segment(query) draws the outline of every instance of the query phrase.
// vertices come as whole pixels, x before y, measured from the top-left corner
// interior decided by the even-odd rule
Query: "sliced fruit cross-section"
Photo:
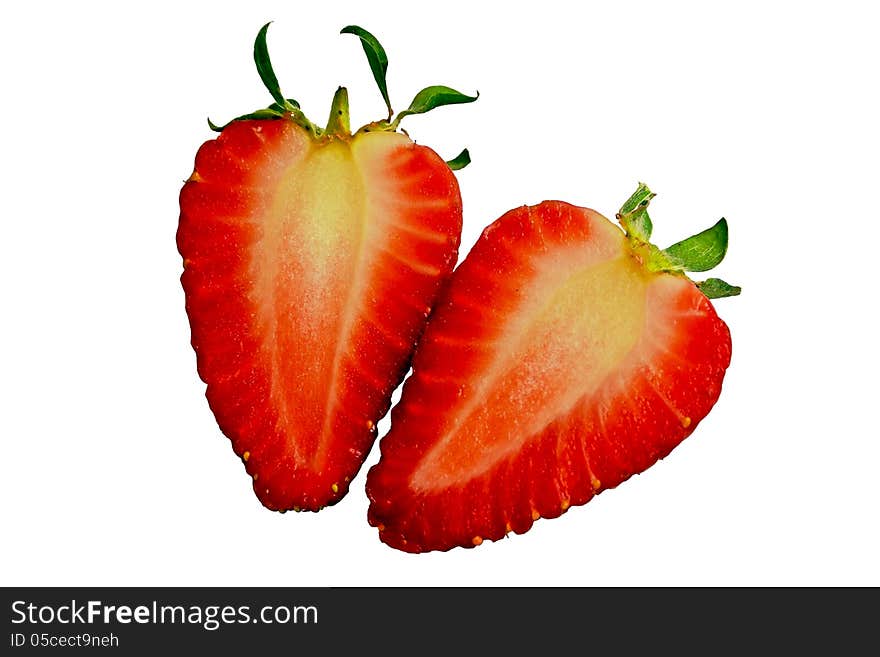
[[[690,262],[673,261],[682,248],[655,249],[626,213],[620,215],[629,235],[596,212],[558,201],[513,210],[488,227],[454,274],[436,306],[415,357],[400,403],[392,410],[392,431],[381,441],[381,461],[369,472],[370,522],[379,528],[382,540],[396,548],[416,552],[472,545],[528,530],[538,517],[554,517],[654,464],[690,434],[716,401],[731,354],[729,333],[704,293],[681,272]]]
[[[317,128],[302,115],[296,102],[282,97],[265,51],[266,25],[254,44],[257,67],[276,101],[272,106],[228,123],[216,140],[206,142],[197,153],[194,172],[181,191],[177,244],[184,261],[183,285],[199,374],[207,384],[207,398],[221,428],[245,463],[260,501],[270,509],[317,510],[342,498],[375,439],[377,422],[387,412],[392,392],[402,379],[440,286],[455,265],[463,215],[458,185],[450,168],[433,150],[416,144],[396,129],[399,120],[374,122],[350,134],[347,91],[338,89],[326,129]]]

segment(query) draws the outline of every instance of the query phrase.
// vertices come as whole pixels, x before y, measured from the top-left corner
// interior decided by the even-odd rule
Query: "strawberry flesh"
[[[291,120],[236,120],[198,151],[193,174],[181,191],[178,248],[185,261],[182,280],[199,374],[207,384],[206,396],[220,426],[245,464],[260,502],[272,510],[316,510],[341,499],[376,438],[376,423],[387,412],[391,394],[402,378],[442,282],[455,264],[461,229],[461,201],[455,176],[437,154],[398,133],[384,132],[318,139]]]
[[[622,231],[596,212],[560,202],[545,202],[537,206],[514,209],[488,227],[445,287],[421,340],[399,404],[392,410],[392,428],[381,444],[381,460],[368,474],[369,518],[386,544],[410,553],[470,546],[528,530],[539,517],[552,518],[653,465],[689,435],[716,402],[731,354],[730,333],[705,296],[683,275],[649,271]]]

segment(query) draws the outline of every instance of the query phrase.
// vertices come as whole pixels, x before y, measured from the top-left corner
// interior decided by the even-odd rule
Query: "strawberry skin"
[[[731,354],[730,333],[706,296],[685,275],[649,269],[644,243],[634,241],[598,212],[551,200],[536,206],[513,209],[487,228],[443,290],[420,342],[399,404],[393,409],[391,431],[381,442],[381,459],[368,474],[369,520],[386,544],[411,553],[471,546],[528,530],[539,517],[552,518],[645,470],[689,436],[717,401]]]
[[[463,213],[457,182],[448,165],[433,151],[396,132],[327,133],[319,137],[302,124],[283,118],[235,120],[199,149],[193,174],[181,190],[177,244],[184,261],[182,281],[199,375],[207,385],[206,395],[220,427],[244,462],[260,501],[272,510],[317,510],[342,498],[372,445],[378,420],[388,411],[391,393],[401,381],[440,286],[456,262]]]

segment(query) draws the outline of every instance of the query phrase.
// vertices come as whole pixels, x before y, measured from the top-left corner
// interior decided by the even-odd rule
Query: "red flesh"
[[[439,155],[397,133],[372,133],[320,142],[290,120],[236,120],[198,151],[193,175],[181,190],[178,247],[184,259],[183,285],[199,374],[207,384],[207,398],[220,427],[244,462],[260,501],[271,510],[316,510],[340,500],[373,444],[376,424],[387,411],[391,393],[400,382],[440,286],[456,262],[461,226],[461,202],[456,179]]]
[[[513,210],[488,227],[443,290],[419,346],[399,404],[392,411],[392,429],[381,443],[381,460],[368,474],[369,522],[379,528],[381,540],[410,553],[470,546],[528,530],[538,517],[553,518],[654,464],[689,435],[717,401],[731,352],[729,331],[706,297],[684,276],[648,272],[620,229],[596,212],[559,202],[546,202],[534,207]]]

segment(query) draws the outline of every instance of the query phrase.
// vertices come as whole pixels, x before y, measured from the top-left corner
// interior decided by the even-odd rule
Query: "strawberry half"
[[[379,529],[381,541],[409,553],[467,547],[528,530],[539,517],[552,518],[639,473],[663,457],[691,433],[717,400],[731,353],[729,329],[716,314],[708,297],[729,296],[740,292],[717,278],[695,285],[683,271],[705,271],[719,263],[727,248],[727,225],[723,219],[712,228],[662,251],[649,243],[651,224],[646,207],[653,194],[642,184],[617,215],[627,234],[595,211],[554,201],[513,209],[487,228],[453,276],[437,303],[418,348],[399,404],[393,409],[391,431],[381,442],[381,460],[368,474],[369,522]]]
[[[342,498],[372,445],[378,420],[387,412],[391,394],[403,377],[438,290],[456,263],[462,218],[459,189],[451,168],[466,164],[467,152],[448,165],[431,149],[416,144],[397,130],[402,117],[446,104],[476,100],[445,87],[430,87],[419,93],[410,108],[393,119],[385,84],[386,56],[376,38],[354,25],[342,31],[360,36],[390,116],[350,133],[347,90],[337,90],[326,129],[318,128],[303,115],[297,102],[282,95],[265,47],[268,24],[260,30],[253,49],[257,69],[275,101],[269,108],[240,117],[221,128],[219,137],[202,145],[196,157],[194,172],[181,190],[177,243],[185,267],[181,277],[199,374],[207,384],[206,396],[219,425],[244,463],[260,501],[271,510],[317,510]]]

